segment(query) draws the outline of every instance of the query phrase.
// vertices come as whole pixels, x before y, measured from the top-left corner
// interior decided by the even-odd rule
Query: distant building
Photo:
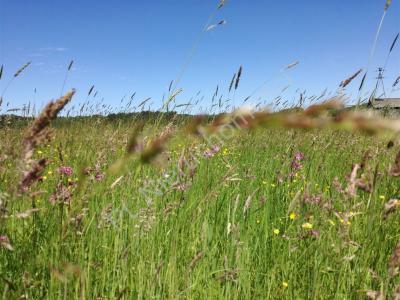
[[[393,109],[400,109],[400,98],[374,98],[370,100],[369,105],[376,109],[392,108]]]

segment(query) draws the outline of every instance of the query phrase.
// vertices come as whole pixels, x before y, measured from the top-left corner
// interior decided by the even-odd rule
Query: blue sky
[[[60,95],[66,69],[71,59],[76,62],[67,82],[66,89],[74,87],[78,91],[74,102],[84,101],[91,85],[95,85],[98,99],[104,98],[105,103],[118,106],[122,97],[137,92],[135,101],[139,102],[148,97],[152,97],[153,109],[161,106],[163,93],[167,91],[170,81],[178,77],[198,37],[200,41],[178,85],[184,91],[177,97],[177,103],[185,103],[200,90],[204,97],[198,110],[204,110],[209,104],[217,83],[225,96],[232,74],[242,65],[243,69],[241,84],[233,99],[238,104],[264,82],[269,81],[254,94],[254,102],[258,99],[268,102],[279,94],[282,88],[290,84],[290,88],[282,95],[290,101],[297,99],[299,91],[307,90],[306,95],[319,94],[326,88],[335,92],[340,81],[360,68],[366,67],[374,37],[386,0],[296,1],[265,1],[231,0],[215,15],[214,23],[225,19],[227,24],[201,34],[207,20],[218,4],[219,0],[192,0],[114,1],[42,0],[38,1],[0,0],[0,64],[4,64],[4,73],[0,85],[0,92],[17,69],[29,60],[33,64],[10,86],[4,97],[14,108],[33,100],[39,106]],[[367,87],[373,86],[376,67],[383,64],[392,40],[400,29],[400,2],[394,0],[386,17],[371,66]],[[400,42],[390,58],[385,84],[389,88],[400,71]],[[280,71],[285,65],[297,60],[301,63],[283,76]],[[349,94],[356,95],[361,76],[346,89]]]

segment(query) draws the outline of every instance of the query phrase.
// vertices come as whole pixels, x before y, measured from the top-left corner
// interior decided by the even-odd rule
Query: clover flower
[[[58,168],[58,172],[61,174],[69,176],[73,174],[73,170],[72,167],[64,166],[62,166]]]

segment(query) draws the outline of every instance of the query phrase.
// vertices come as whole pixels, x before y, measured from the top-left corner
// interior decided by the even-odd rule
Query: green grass
[[[376,138],[335,131],[256,130],[239,132],[221,144],[221,150],[213,157],[207,158],[202,155],[209,146],[204,139],[180,135],[174,137],[153,164],[142,164],[135,156],[123,160],[122,167],[112,173],[109,168],[123,157],[133,127],[132,120],[62,120],[54,126],[54,139],[36,150],[35,157],[46,157],[50,161],[44,173],[46,179],[33,185],[27,194],[19,195],[15,192],[20,174],[19,150],[24,128],[2,126],[0,132],[0,156],[0,189],[2,198],[7,201],[8,218],[1,220],[0,235],[7,235],[14,250],[0,249],[0,291],[4,299],[19,299],[24,294],[30,299],[351,299],[364,299],[368,290],[383,291],[390,296],[400,278],[388,276],[388,262],[400,235],[398,211],[383,219],[384,205],[389,199],[398,197],[398,179],[388,176],[388,169],[396,154],[396,147],[387,150],[385,141]],[[368,164],[373,174],[377,167],[376,184],[371,193],[358,190],[356,198],[340,193],[333,183],[335,178],[346,188],[346,176],[351,172],[353,163],[360,163],[366,149],[370,151],[372,157]],[[198,160],[194,175],[191,179],[186,168],[181,179],[174,175],[183,149],[190,150]],[[68,185],[68,179],[72,182],[69,188],[72,195],[70,203],[52,205],[48,200],[59,184]],[[98,181],[80,173],[82,169],[97,166],[99,173],[105,172],[105,178]],[[290,166],[295,153],[300,151],[305,155],[301,170],[293,171]],[[161,128],[147,121],[144,131],[144,137],[154,136]],[[33,206],[41,210],[26,219],[15,218],[16,213],[25,211]],[[56,169],[61,166],[71,166],[75,172],[72,176],[60,175]],[[144,187],[149,191],[161,191],[146,198],[139,190]],[[320,203],[307,203],[307,197],[320,196]],[[187,185],[185,190],[177,188],[176,180]],[[303,228],[305,223],[312,223],[312,229]],[[352,215],[347,223],[345,213]]]

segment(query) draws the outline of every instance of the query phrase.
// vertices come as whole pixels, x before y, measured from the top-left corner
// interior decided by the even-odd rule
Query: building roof
[[[400,98],[376,98],[371,101],[371,104],[373,108],[381,109],[382,108],[400,108]]]

